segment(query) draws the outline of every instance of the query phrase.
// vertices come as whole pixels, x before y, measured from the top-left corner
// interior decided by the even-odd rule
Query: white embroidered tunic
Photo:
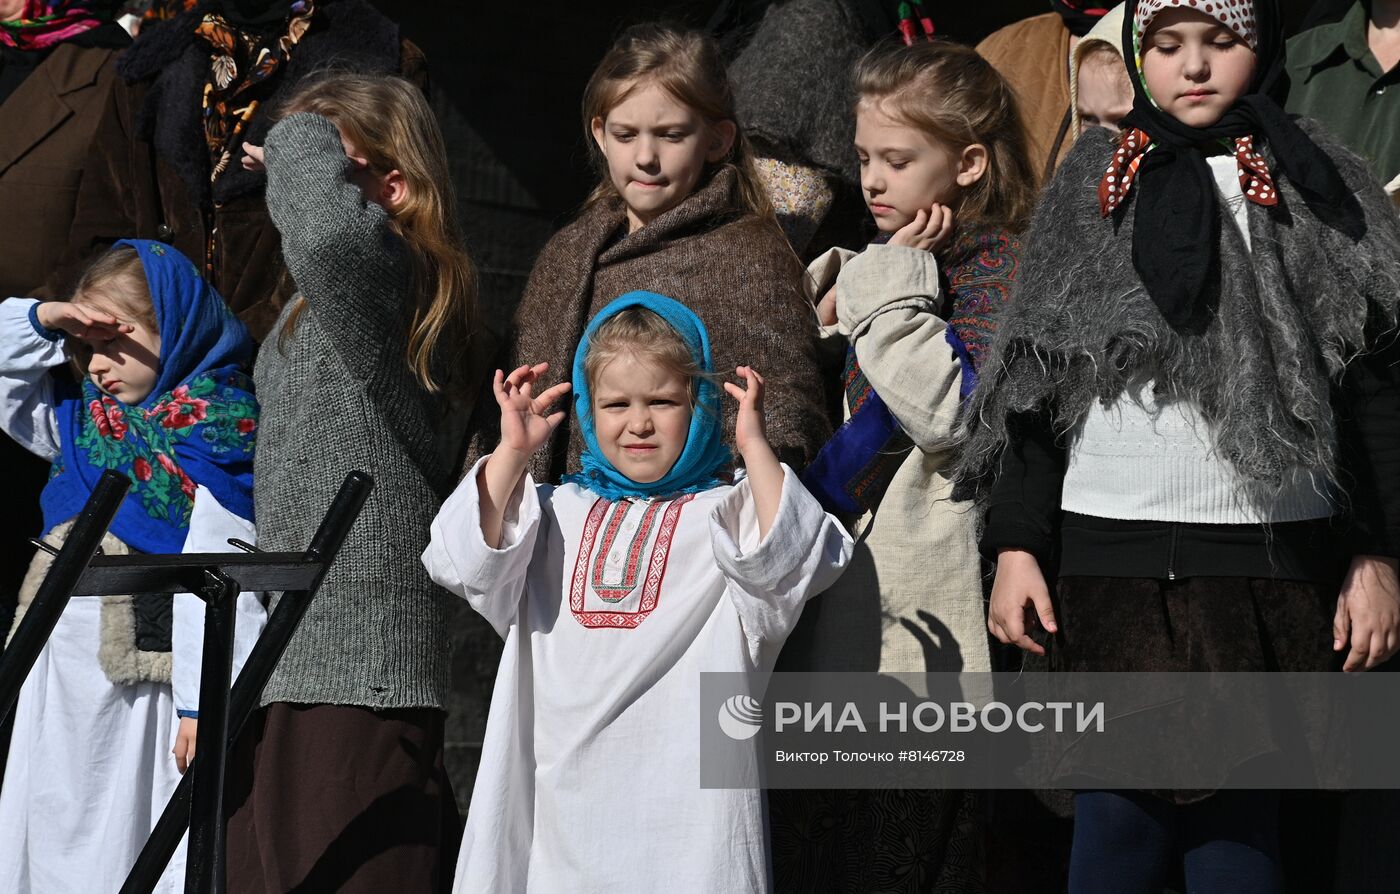
[[[423,561],[435,581],[466,599],[506,639],[456,873],[456,892],[604,892],[711,891],[739,894],[771,889],[761,791],[700,789],[700,672],[767,672],[808,598],[829,586],[848,562],[853,545],[838,521],[825,513],[786,466],[778,517],[761,543],[751,489],[746,481],[672,499],[609,502],[575,485],[536,487],[528,477],[506,513],[501,549],[489,549],[481,536],[477,465],[438,513]]]

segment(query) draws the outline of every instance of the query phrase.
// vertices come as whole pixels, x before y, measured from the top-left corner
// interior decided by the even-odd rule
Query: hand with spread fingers
[[[572,388],[570,382],[560,382],[535,397],[534,388],[549,368],[548,362],[518,367],[507,376],[500,370],[495,371],[492,388],[501,411],[501,441],[478,473],[483,538],[494,549],[499,543],[505,508],[524,478],[529,457],[545,445],[566,414],[563,410],[551,412],[552,407]]]

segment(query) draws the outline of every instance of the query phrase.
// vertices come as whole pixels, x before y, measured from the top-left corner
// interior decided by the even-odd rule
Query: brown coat
[[[625,215],[620,199],[605,200],[589,208],[551,239],[538,257],[512,325],[500,367],[509,370],[527,363],[548,362],[550,383],[570,377],[574,354],[587,322],[609,301],[631,290],[655,291],[684,303],[700,316],[709,332],[715,369],[732,380],[735,366],[751,363],[767,381],[765,405],[768,436],[780,459],[799,468],[812,458],[830,433],[816,351],[818,332],[815,315],[802,285],[803,271],[776,224],[738,211],[735,202],[736,175],[732,168],[723,168],[696,194],[634,233],[622,237]],[[578,468],[583,438],[570,402],[570,415],[550,443],[532,458],[530,469],[537,482],[554,482]],[[494,448],[498,437],[499,407],[489,392],[478,400],[466,466]],[[725,437],[733,444],[736,404],[725,397]]]
[[[84,208],[79,205],[80,188],[85,184],[85,162],[91,145],[104,137],[98,125],[117,81],[114,64],[118,50],[62,44],[55,48],[0,107],[0,260],[0,296],[51,296],[69,271],[55,272],[79,215],[102,216],[106,208]]]
[[[1021,20],[996,31],[981,42],[976,49],[1009,83],[1016,95],[1021,119],[1027,133],[1032,167],[1037,176],[1051,173],[1068,151],[1075,137],[1068,127],[1070,108],[1069,70],[1072,35],[1057,12],[1052,12]]]

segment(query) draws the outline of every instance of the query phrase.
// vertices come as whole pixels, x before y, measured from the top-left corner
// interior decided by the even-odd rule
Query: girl
[[[764,433],[762,377],[749,366],[736,369],[746,386],[724,385],[740,405],[735,437],[749,477],[731,486],[720,481],[730,455],[721,439],[720,402],[706,327],[685,305],[650,292],[631,292],[608,304],[587,327],[573,361],[574,406],[585,438],[582,471],[559,487],[536,485],[526,465],[565,417],[549,409],[571,384],[535,391],[547,368],[544,363],[495,374],[493,389],[500,409],[501,443],[475,466],[436,519],[423,561],[436,581],[466,599],[506,640],[456,878],[456,892],[603,890],[764,892],[769,886],[760,791],[700,789],[696,691],[700,671],[767,672],[808,596],[829,585],[850,558],[850,540],[776,457]],[[619,847],[618,834],[645,841]]]
[[[257,361],[255,377],[263,403],[262,458],[256,490],[260,542],[270,549],[304,550],[347,472],[360,468],[375,475],[375,488],[273,676],[240,760],[252,783],[236,800],[229,833],[230,891],[287,891],[299,885],[338,891],[433,890],[452,857],[460,823],[443,766],[443,708],[448,688],[449,602],[417,563],[434,511],[451,486],[464,415],[456,401],[466,385],[457,361],[475,324],[475,279],[462,245],[441,134],[421,90],[398,78],[338,74],[316,81],[295,95],[263,147],[247,146],[246,165],[266,168],[268,205],[299,295],[285,307]]]
[[[165,244],[128,239],[102,255],[85,271],[68,303],[11,299],[0,304],[0,426],[25,447],[54,464],[41,500],[48,542],[60,544],[103,471],[115,469],[129,476],[132,484],[102,544],[107,554],[229,550],[226,538],[252,536],[252,459],[258,409],[242,367],[252,356],[252,339],[186,257]],[[0,799],[0,888],[9,891],[108,891],[127,873],[179,777],[170,755],[176,709],[187,716],[197,709],[202,603],[192,595],[177,597],[173,632],[169,596],[73,598],[25,682],[16,708],[13,746]],[[252,593],[238,598],[239,665],[261,628],[264,610]],[[20,592],[20,617],[48,571],[50,556],[40,552]],[[71,359],[83,370],[81,385],[49,373]],[[177,858],[162,880],[162,890],[177,890],[183,873]],[[171,641],[177,654],[172,705]]]
[[[778,457],[798,467],[809,461],[829,433],[815,349],[816,334],[802,289],[800,264],[783,238],[753,167],[747,142],[735,123],[732,91],[718,47],[705,35],[658,25],[641,25],[628,30],[608,52],[588,83],[583,101],[583,125],[602,178],[578,218],[549,241],[535,264],[504,351],[504,369],[544,360],[557,372],[566,369],[588,319],[613,298],[634,288],[656,288],[691,306],[713,333],[717,365],[724,370],[746,362],[768,371],[776,409],[768,426]],[[566,471],[577,470],[583,444],[581,422],[573,418],[531,459],[531,471],[540,481],[557,482]],[[497,435],[489,401],[482,399],[473,425],[468,464],[491,449]],[[726,439],[734,437],[735,413],[725,411]]]
[[[811,266],[824,333],[845,354],[846,421],[802,478],[827,509],[847,515],[858,542],[851,571],[809,608],[784,658],[785,669],[902,672],[991,671],[973,505],[953,498],[950,479],[960,395],[969,393],[1019,265],[1020,232],[1034,203],[1035,185],[1014,98],[1004,79],[971,48],[939,41],[876,47],[855,66],[855,141],[865,198],[881,236],[862,253],[836,248]],[[915,853],[938,853],[930,870],[945,882],[981,878],[974,800],[958,792],[938,793],[934,826],[919,826],[906,808],[904,822],[877,823],[878,815],[904,802],[928,805],[928,793],[876,792],[838,808],[818,804],[828,793],[788,792],[774,799],[775,835],[799,839],[812,810],[838,809],[882,829],[881,833],[784,848],[777,876],[794,891],[835,883],[839,890],[860,890],[878,872],[882,889],[921,877],[910,865]],[[905,844],[910,838],[924,840],[914,853]]]
[[[1131,111],[1133,100],[1132,85],[1124,66],[1121,42],[1124,6],[1118,5],[1108,12],[1074,47],[1070,67],[1071,130],[1076,136],[1093,127],[1104,127],[1116,133],[1119,129],[1119,122]]]
[[[1186,0],[1132,0],[1125,9],[1124,42],[1136,97],[1119,139],[1098,128],[1084,135],[1050,187],[1033,223],[1022,275],[972,407],[965,475],[991,489],[983,549],[998,562],[988,621],[993,634],[1068,670],[1321,671],[1335,666],[1333,652],[1344,652],[1348,672],[1372,667],[1395,651],[1400,624],[1394,557],[1400,548],[1393,330],[1400,284],[1400,223],[1362,162],[1308,123],[1286,118],[1265,92],[1281,62],[1278,10],[1267,0],[1227,4]],[[1191,891],[1279,891],[1276,793],[1235,791],[1200,797],[1099,791],[1077,793],[1071,890],[1158,891],[1174,862],[1182,861]],[[1263,718],[1259,740],[1221,758],[1220,782],[1248,756],[1273,749]]]

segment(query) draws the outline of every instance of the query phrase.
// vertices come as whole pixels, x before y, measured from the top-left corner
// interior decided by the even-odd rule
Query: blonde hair
[[[605,121],[609,113],[639,88],[655,84],[679,102],[693,110],[711,127],[725,120],[734,124],[737,133],[727,158],[714,168],[731,167],[737,172],[739,206],[745,211],[775,221],[774,210],[754,167],[753,152],[736,120],[734,92],[717,42],[705,34],[668,25],[651,23],[629,27],[608,51],[586,84],[582,107],[583,129],[600,181],[586,201],[585,208],[618,194],[608,174],[606,160],[591,134],[594,119]]]
[[[326,117],[366,156],[370,172],[380,176],[397,169],[407,182],[406,198],[391,211],[390,227],[408,249],[413,274],[412,304],[407,327],[407,362],[421,386],[432,394],[448,386],[461,390],[469,384],[453,372],[478,323],[477,271],[464,248],[444,142],[438,124],[420,88],[400,77],[338,73],[311,80],[293,95],[280,113],[310,112]],[[294,328],[305,302],[293,310],[281,334],[284,339]]]
[[[692,409],[697,399],[699,380],[714,378],[697,364],[689,348],[678,332],[658,314],[642,306],[629,306],[606,320],[590,337],[588,350],[584,359],[584,377],[591,393],[595,392],[598,377],[604,368],[621,357],[630,356],[656,364],[666,371],[689,380]]]
[[[144,267],[137,249],[125,244],[101,253],[88,264],[74,286],[68,299],[70,303],[91,306],[94,298],[99,300],[156,333],[161,332]],[[82,376],[88,375],[83,352],[75,352],[71,359],[72,367]]]
[[[871,49],[855,66],[854,77],[857,102],[883,102],[888,113],[958,153],[974,143],[987,147],[988,165],[983,177],[963,192],[960,206],[955,209],[960,225],[999,226],[1019,233],[1028,223],[1036,201],[1037,178],[1029,158],[1028,143],[1011,87],[999,73],[973,49],[943,39],[910,45],[884,44]]]
[[[153,300],[139,252],[133,246],[119,246],[100,254],[87,266],[76,283],[68,300],[72,303],[85,304],[95,297],[105,298],[115,307],[153,331],[159,332],[159,323],[156,317]]]

